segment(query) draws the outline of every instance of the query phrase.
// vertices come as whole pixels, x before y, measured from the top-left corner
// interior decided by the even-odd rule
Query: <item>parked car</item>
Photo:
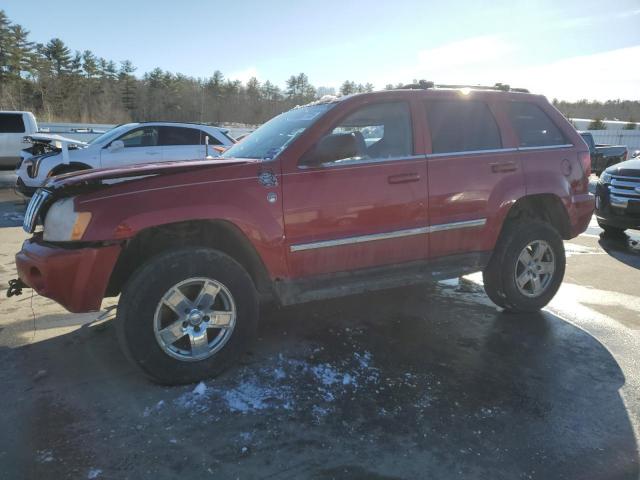
[[[104,297],[120,295],[115,326],[124,352],[147,375],[160,383],[185,383],[220,373],[240,355],[256,331],[260,300],[271,298],[284,305],[447,278],[482,270],[486,292],[496,304],[512,312],[535,312],[551,301],[562,281],[565,269],[564,241],[586,230],[594,209],[593,195],[588,192],[590,153],[578,133],[544,97],[514,91],[432,88],[367,93],[323,101],[296,108],[275,117],[230,149],[216,162],[179,162],[97,170],[51,178],[33,197],[25,214],[24,229],[33,234],[15,258],[20,281],[14,281],[12,293],[26,284],[73,312],[98,311]]]
[[[22,152],[22,160],[16,170],[18,176],[16,189],[23,194],[29,196],[49,177],[75,171],[103,167],[116,167],[135,164],[181,160],[190,160],[203,159],[207,154],[206,140],[208,137],[209,155],[218,156],[221,152],[215,148],[232,146],[234,142],[225,129],[199,124],[161,122],[125,123],[112,129],[86,143],[56,135],[36,134],[26,137],[33,145]]]
[[[607,168],[601,175],[596,188],[596,216],[598,223],[605,232],[612,234],[621,234],[627,229],[640,229],[640,158],[634,158]]]
[[[589,148],[591,159],[591,169],[594,174],[599,175],[607,168],[615,164],[623,161],[627,159],[628,151],[627,147],[623,145],[616,145],[596,144],[594,140],[593,135],[589,132],[580,132],[580,134],[587,144]]]
[[[0,111],[0,167],[15,167],[20,159],[20,152],[23,147],[23,136],[37,133],[38,129],[36,120],[33,114],[29,112],[19,111]]]

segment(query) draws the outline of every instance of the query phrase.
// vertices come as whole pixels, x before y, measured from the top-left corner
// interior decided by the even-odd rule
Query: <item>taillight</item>
[[[581,165],[584,173],[587,178],[590,176],[591,172],[591,159],[589,151],[585,151],[587,152],[579,152],[578,154],[578,158]]]

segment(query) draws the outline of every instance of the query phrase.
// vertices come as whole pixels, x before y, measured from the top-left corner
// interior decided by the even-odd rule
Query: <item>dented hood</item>
[[[81,141],[59,135],[55,134],[47,134],[35,133],[37,134],[28,135],[24,137],[24,142],[33,144],[38,143],[44,143],[50,145],[54,148],[61,149],[64,145],[68,146],[72,146],[83,147],[89,144],[85,142]]]
[[[261,160],[244,158],[238,159],[232,158],[223,160],[217,158],[212,159],[193,161],[182,161],[151,163],[115,168],[107,168],[87,170],[65,174],[50,178],[43,187],[51,192],[92,191],[114,184],[141,179],[147,177],[175,174],[188,171],[201,170],[224,167],[225,166],[259,162]]]

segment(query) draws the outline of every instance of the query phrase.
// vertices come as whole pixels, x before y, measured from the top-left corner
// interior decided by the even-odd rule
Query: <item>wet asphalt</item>
[[[118,347],[111,322],[89,323],[40,341],[10,346],[0,329],[0,406],[0,478],[167,478],[402,479],[406,478],[551,479],[637,479],[639,475],[640,373],[637,358],[640,347],[639,295],[640,257],[638,232],[619,238],[604,237],[594,222],[584,235],[567,243],[567,274],[562,289],[549,307],[539,314],[511,315],[498,310],[485,296],[477,276],[423,287],[411,287],[273,310],[263,313],[258,341],[241,363],[218,378],[195,385],[169,388],[151,384],[127,363]],[[1,318],[0,328],[11,329],[16,318],[31,322],[25,298],[1,300],[4,310],[14,312]],[[36,307],[37,328],[44,329],[65,314],[39,315]]]

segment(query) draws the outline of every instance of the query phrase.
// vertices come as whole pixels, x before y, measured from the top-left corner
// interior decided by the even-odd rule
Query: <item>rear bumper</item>
[[[587,194],[575,195],[572,198],[571,204],[568,209],[571,228],[571,239],[583,233],[587,229],[593,215],[595,207],[595,196],[588,192]]]
[[[24,242],[21,251],[16,254],[16,266],[20,279],[39,294],[57,302],[71,312],[76,313],[99,310],[114,266],[121,250],[120,244],[101,247],[75,248],[63,248],[42,242],[39,238],[35,237]]]

